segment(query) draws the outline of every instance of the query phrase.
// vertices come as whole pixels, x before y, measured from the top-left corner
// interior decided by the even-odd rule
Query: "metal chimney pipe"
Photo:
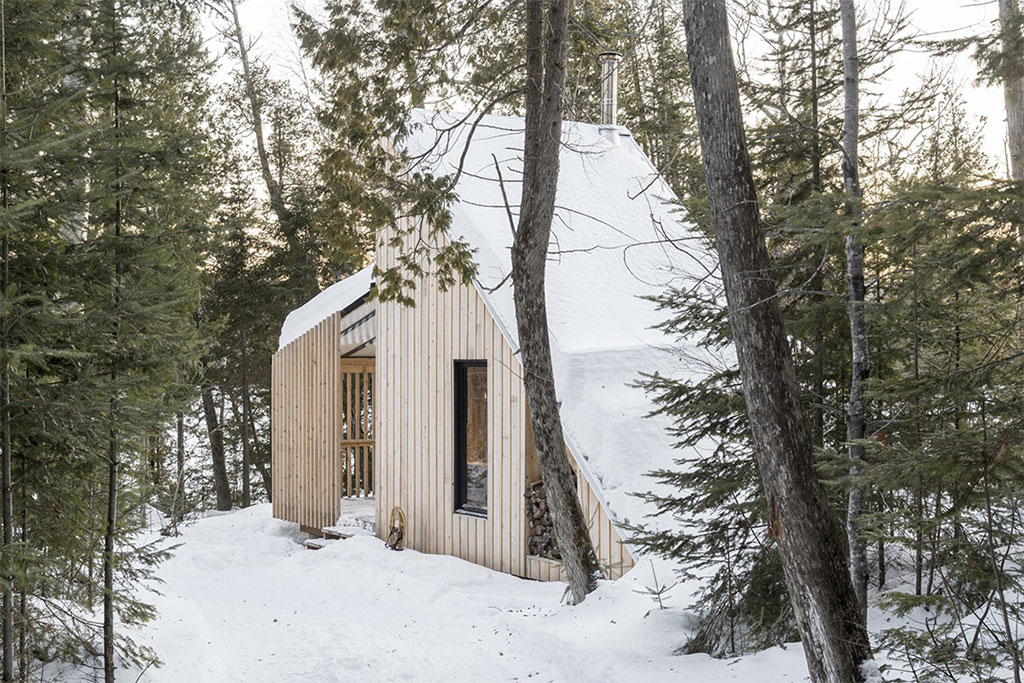
[[[607,51],[599,54],[599,58],[601,65],[601,125],[617,126],[617,75],[618,65],[622,58],[620,53],[612,51]]]

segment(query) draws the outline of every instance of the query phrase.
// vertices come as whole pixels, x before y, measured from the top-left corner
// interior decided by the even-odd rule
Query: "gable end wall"
[[[527,560],[524,494],[528,477],[528,442],[525,392],[519,362],[475,286],[458,286],[444,293],[434,277],[425,277],[413,293],[414,307],[379,301],[376,382],[376,467],[378,535],[385,538],[390,510],[397,505],[404,510],[407,520],[406,546],[424,552],[452,555],[499,571],[540,579],[560,579],[558,567]],[[454,512],[454,360],[486,360],[488,364],[488,491],[489,511],[486,518]],[[611,578],[619,578],[634,562],[585,477],[579,476],[578,491],[602,564]],[[377,250],[378,264],[385,268],[394,265],[396,250],[383,239]]]

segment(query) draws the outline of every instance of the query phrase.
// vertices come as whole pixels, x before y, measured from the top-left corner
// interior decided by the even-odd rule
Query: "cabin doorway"
[[[341,498],[362,498],[374,496],[373,478],[375,441],[373,432],[374,418],[374,408],[373,404],[374,386],[375,358],[357,357],[340,359],[341,385],[341,438],[339,442],[341,465]]]

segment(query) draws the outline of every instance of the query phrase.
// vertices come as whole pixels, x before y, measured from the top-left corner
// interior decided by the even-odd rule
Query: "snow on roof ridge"
[[[520,116],[501,114],[480,114],[476,112],[470,112],[451,110],[433,109],[425,106],[410,108],[410,118],[416,123],[425,123],[421,120],[416,120],[421,116],[426,116],[435,119],[443,117],[462,120],[464,125],[471,125],[478,117],[482,123],[488,120],[505,120],[519,124],[521,129],[525,122],[524,118]],[[620,124],[612,125],[565,119],[561,122],[563,126],[584,126],[596,129],[614,129],[621,133],[632,134],[627,127]]]
[[[372,264],[326,288],[300,307],[290,312],[283,323],[279,339],[279,349],[283,348],[325,319],[337,312],[343,310],[366,295],[373,286],[373,273],[374,267]]]
[[[671,423],[665,416],[645,417],[655,408],[645,393],[633,385],[641,370],[673,376],[697,374],[697,370],[666,351],[678,344],[655,327],[668,316],[646,297],[662,293],[681,278],[706,277],[714,260],[678,214],[675,195],[625,127],[616,127],[618,136],[605,136],[606,125],[565,121],[552,239],[547,272],[547,299],[553,359],[564,434],[584,476],[614,521],[638,523],[654,510],[633,493],[663,488],[644,474],[671,467],[680,455],[666,429]],[[410,113],[414,122],[404,144],[412,157],[436,175],[451,175],[462,162],[449,236],[466,240],[475,251],[478,273],[475,286],[514,351],[518,346],[512,283],[493,289],[510,272],[509,248],[512,238],[500,185],[504,186],[513,217],[518,213],[522,162],[523,118],[494,115],[481,116],[467,150],[464,141],[477,116],[420,109]],[[501,184],[494,165],[501,167]]]

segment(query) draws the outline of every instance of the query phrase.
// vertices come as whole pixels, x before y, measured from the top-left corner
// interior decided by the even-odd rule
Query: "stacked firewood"
[[[541,481],[527,485],[525,496],[530,533],[528,539],[528,554],[555,559],[560,559],[553,524],[548,506],[545,488]]]

